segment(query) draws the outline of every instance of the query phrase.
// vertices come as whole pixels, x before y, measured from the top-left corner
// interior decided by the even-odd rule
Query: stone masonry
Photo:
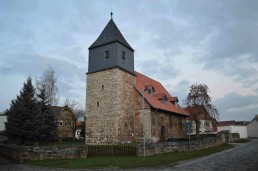
[[[111,144],[118,143],[122,141],[128,141],[132,139],[133,133],[133,127],[134,105],[132,100],[134,95],[132,92],[134,91],[134,77],[133,75],[118,68],[112,68],[101,72],[91,73],[87,75],[87,102],[86,111],[87,115],[86,126],[86,143],[91,144]]]

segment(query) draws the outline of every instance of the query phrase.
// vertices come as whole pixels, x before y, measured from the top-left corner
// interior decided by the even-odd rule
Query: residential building
[[[246,126],[247,128],[248,137],[258,137],[258,115],[255,115],[254,119]]]
[[[169,94],[167,90],[159,82],[144,75],[134,70],[134,50],[125,39],[117,27],[112,18],[111,19],[95,42],[89,48],[89,54],[87,78],[86,103],[86,142],[89,144],[115,144],[123,142],[140,141],[144,138],[150,141],[158,141],[165,140],[170,137],[182,137],[186,136],[185,127],[186,117],[188,117],[188,112],[183,109],[178,103],[178,99]]]
[[[56,116],[57,116],[58,126],[58,133],[59,139],[64,140],[68,139],[72,139],[74,136],[74,114],[71,109],[67,106],[66,105],[64,106],[51,106],[51,108]]]
[[[5,122],[7,122],[7,118],[6,115],[1,114],[0,117],[0,131],[4,131],[5,129]]]
[[[187,118],[187,122],[190,122],[190,125],[191,129],[190,134],[196,135],[196,128],[195,117],[199,120],[200,124],[199,130],[199,134],[216,134],[217,132],[217,121],[216,119],[211,117],[204,106],[203,105],[199,107],[199,111],[200,111],[198,115],[194,116],[193,111],[193,107],[189,107],[185,109],[189,112],[189,118]]]
[[[239,133],[240,138],[246,138],[248,137],[247,133],[247,129],[246,125],[243,124],[243,122],[237,122],[233,120],[231,121],[224,121],[218,122],[218,132],[236,133]]]

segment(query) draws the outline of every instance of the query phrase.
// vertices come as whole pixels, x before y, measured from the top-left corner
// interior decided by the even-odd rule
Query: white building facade
[[[243,125],[231,125],[227,126],[218,126],[218,132],[224,132],[235,133],[239,133],[241,139],[242,138],[248,138],[247,129],[247,127]]]
[[[7,122],[7,117],[4,115],[0,115],[0,131],[4,131],[5,129],[5,122]]]
[[[247,127],[248,137],[258,137],[258,115],[256,115],[254,119],[245,127]]]

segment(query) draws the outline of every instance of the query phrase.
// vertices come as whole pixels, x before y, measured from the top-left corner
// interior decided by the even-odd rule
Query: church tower
[[[87,75],[86,106],[86,114],[87,118],[86,123],[86,143],[91,144],[113,144],[125,141],[130,141],[133,135],[133,131],[134,115],[133,111],[134,107],[133,101],[134,97],[134,51],[132,47],[127,42],[117,27],[112,18],[112,12],[111,14],[111,18],[106,26],[97,39],[89,48],[88,72]]]

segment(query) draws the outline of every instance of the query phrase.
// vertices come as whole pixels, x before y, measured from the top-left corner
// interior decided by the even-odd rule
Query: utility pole
[[[191,131],[190,126],[190,122],[188,122],[187,127],[188,125],[188,129],[189,143],[189,151],[191,151],[191,147],[190,134]]]
[[[144,123],[144,107],[145,109],[144,102],[144,91],[143,89],[142,96],[142,124],[143,138],[143,144],[144,158],[146,155],[146,151],[145,142],[145,138]]]

